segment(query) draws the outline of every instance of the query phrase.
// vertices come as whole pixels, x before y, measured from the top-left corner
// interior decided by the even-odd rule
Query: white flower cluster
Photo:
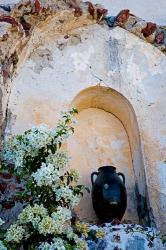
[[[50,131],[51,131],[48,127],[47,125],[43,125],[43,124],[37,127],[32,127],[32,129],[27,132],[25,132],[25,136],[24,137],[27,142],[28,142],[28,146],[30,150],[34,149],[37,150],[46,146],[47,145],[51,144],[52,139]]]
[[[34,127],[30,130],[27,131],[21,135],[15,136],[14,136],[9,139],[4,143],[3,152],[3,159],[6,161],[14,164],[16,169],[18,170],[24,166],[24,161],[27,156],[29,156],[34,157],[38,155],[39,149],[46,147],[47,144],[50,144],[52,139],[50,129],[45,125],[41,125],[37,127]]]
[[[6,237],[6,241],[10,242],[14,242],[19,243],[23,238],[25,234],[25,228],[24,230],[23,226],[15,224],[13,224],[13,226],[12,224],[8,230],[7,229]]]
[[[5,143],[3,147],[3,159],[8,162],[11,163],[15,164],[15,168],[18,168],[22,166],[23,165],[24,155],[24,151],[21,146],[20,143],[20,141],[15,138],[12,138],[8,139]]]
[[[69,240],[75,240],[73,241],[77,242],[79,238],[77,234],[75,234],[72,228],[73,227],[67,227],[66,229],[65,227],[64,233]]]
[[[88,250],[88,246],[85,240],[81,239],[78,239],[76,242],[76,248],[75,246],[74,250]]]
[[[77,182],[79,181],[80,177],[80,175],[78,171],[74,169],[70,169],[69,173],[70,177],[72,177],[74,182],[78,183]]]
[[[0,250],[7,250],[7,249],[4,245],[2,241],[0,239]]]
[[[59,170],[57,170],[53,164],[47,163],[49,164],[43,163],[42,163],[41,167],[34,173],[32,175],[34,178],[36,182],[39,187],[44,186],[50,186],[50,187],[54,184],[59,181],[60,174]]]
[[[19,215],[18,218],[19,223],[23,224],[32,223],[33,227],[36,228],[37,228],[38,224],[41,220],[43,218],[47,216],[48,214],[48,212],[46,208],[45,209],[43,205],[34,204],[36,205],[32,206],[29,205],[24,209],[23,210]]]
[[[55,234],[59,232],[61,232],[62,228],[62,222],[59,226],[59,224],[55,224],[55,221],[49,216],[47,216],[43,218],[39,224],[38,222],[38,229],[39,233],[44,235],[46,236],[48,234]]]
[[[55,247],[56,245],[57,250],[65,250],[66,249],[64,245],[64,241],[60,238],[58,237],[53,239],[54,243]]]
[[[4,224],[5,223],[0,217],[0,226]]]
[[[62,233],[65,227],[65,223],[71,219],[72,218],[71,213],[71,211],[69,209],[61,207],[58,207],[56,212],[53,212],[51,215],[51,217],[47,216],[43,218],[41,222],[38,224],[38,228],[39,232],[40,233],[44,235],[51,234],[57,234]]]
[[[53,241],[51,243],[45,242],[41,244],[38,248],[38,250],[66,250],[65,243],[66,242],[59,237],[56,238],[53,238]],[[87,243],[85,241],[81,239],[78,239],[74,242],[76,242],[76,246],[72,249],[77,250],[87,250],[88,248]]]
[[[70,201],[70,207],[73,208],[78,205],[81,199],[81,196],[79,195],[73,195],[72,201],[71,199]]]
[[[59,177],[63,175],[68,165],[69,161],[69,157],[68,157],[66,152],[62,151],[58,151],[53,154],[51,152],[46,158],[46,163],[42,163],[41,167],[34,173],[32,175],[36,182],[38,186],[49,186],[53,188],[56,188],[62,184],[60,179]]]
[[[57,211],[52,213],[49,217],[47,209],[42,206],[44,205],[40,205],[36,204],[33,206],[28,205],[19,215],[18,218],[18,223],[23,225],[28,223],[32,223],[34,229],[38,230],[40,234],[46,235],[49,234],[58,234],[62,232],[65,226],[65,223],[71,219],[72,218],[71,214],[71,210],[61,206],[57,207]],[[10,230],[10,235],[14,232]],[[10,236],[13,237],[15,236]]]
[[[46,163],[49,164],[53,164],[55,168],[59,169],[59,170],[63,169],[67,169],[65,168],[68,167],[69,162],[69,158],[67,154],[67,152],[63,151],[58,151],[56,152],[54,153],[56,154],[49,154],[47,158],[46,159]]]
[[[52,218],[53,218],[55,222],[59,222],[58,221],[62,223],[62,224],[71,219],[72,218],[71,214],[71,210],[67,208],[59,206],[57,207],[57,211],[52,213]]]
[[[57,237],[58,238],[53,238],[53,242],[50,243],[46,242],[42,243],[38,248],[40,250],[64,250],[66,249],[64,245],[64,242],[61,238]]]
[[[71,127],[72,123],[73,115],[76,111],[73,110],[65,113],[64,112],[61,120],[60,120],[55,128],[50,129],[45,125],[41,125],[37,127],[33,127],[29,130],[25,132],[21,135],[11,137],[6,140],[3,146],[2,158],[8,163],[11,163],[15,165],[15,169],[18,171],[22,169],[24,167],[27,156],[32,158],[38,156],[40,149],[44,148],[45,150],[48,146],[53,145],[57,147],[55,148],[59,148],[59,145],[67,138],[73,133],[73,128]],[[60,165],[65,163],[63,162],[59,163]],[[64,162],[64,157],[63,160]]]
[[[58,190],[56,187],[54,191],[56,195],[56,200],[59,201],[63,198],[65,202],[66,202],[70,201],[73,197],[73,193],[72,189],[68,186],[62,186],[64,187],[60,187]]]
[[[7,246],[6,248],[1,240],[0,241],[0,249],[3,250],[7,250]]]
[[[58,201],[62,200],[69,204],[71,208],[72,208],[77,205],[78,205],[78,204],[80,201],[81,197],[79,195],[75,195],[73,194],[73,190],[68,186],[63,186],[65,187],[60,187],[58,190],[56,187],[54,191],[56,196],[56,201]]]

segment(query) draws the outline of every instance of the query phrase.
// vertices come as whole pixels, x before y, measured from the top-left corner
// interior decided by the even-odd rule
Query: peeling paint
[[[36,51],[35,52],[31,57],[31,58],[35,64],[34,68],[34,72],[39,73],[45,68],[48,67],[53,68],[53,65],[52,67],[51,63],[53,60],[53,58],[50,50],[48,49],[40,49]]]

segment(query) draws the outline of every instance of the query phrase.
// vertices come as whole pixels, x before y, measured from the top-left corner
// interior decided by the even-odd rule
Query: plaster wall
[[[72,30],[65,30],[69,37],[68,39],[64,39],[64,34],[54,37],[49,30],[51,24],[51,20],[45,27],[40,27],[36,32],[36,36],[42,33],[42,29],[47,30],[47,40],[44,36],[30,41],[26,49],[26,58],[24,64],[18,70],[17,75],[13,81],[10,98],[8,105],[8,111],[10,114],[6,129],[6,133],[19,133],[32,126],[45,123],[52,127],[59,117],[60,110],[69,108],[76,95],[86,88],[98,85],[113,89],[120,93],[129,100],[135,112],[141,139],[141,148],[151,209],[156,224],[162,231],[166,230],[166,165],[164,165],[166,144],[166,132],[165,125],[166,119],[165,108],[166,84],[165,86],[166,70],[166,60],[165,55],[150,45],[142,41],[133,35],[118,27],[112,30],[105,26],[95,25]],[[77,166],[81,168],[80,163]]]

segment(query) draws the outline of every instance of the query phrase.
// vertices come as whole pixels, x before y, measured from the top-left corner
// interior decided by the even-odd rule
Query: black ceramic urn
[[[118,219],[120,221],[122,218],[125,212],[127,205],[127,195],[125,185],[125,176],[121,173],[116,173],[116,168],[112,166],[103,166],[98,169],[98,172],[94,172],[91,174],[92,188],[92,197],[93,207],[95,211],[97,216],[100,220],[102,222],[110,222],[114,219]]]

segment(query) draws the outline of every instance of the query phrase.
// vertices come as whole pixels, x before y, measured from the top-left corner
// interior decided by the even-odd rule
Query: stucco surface
[[[125,96],[131,104],[135,112],[139,127],[143,160],[145,171],[151,210],[154,217],[154,221],[161,230],[166,230],[166,165],[164,164],[166,147],[166,132],[165,125],[166,119],[165,108],[166,84],[165,86],[166,72],[166,60],[165,55],[150,45],[140,40],[135,36],[120,28],[109,30],[107,26],[94,25],[77,29],[72,31],[68,31],[69,38],[64,40],[64,34],[56,37],[49,31],[50,22],[45,24],[44,30],[48,30],[43,36],[40,40],[36,39],[31,40],[26,49],[26,59],[23,65],[17,70],[17,75],[13,81],[8,108],[10,111],[11,115],[6,128],[6,133],[19,133],[32,126],[42,123],[47,123],[50,127],[55,124],[59,116],[59,112],[64,109],[69,108],[72,101],[79,92],[89,87],[99,85],[112,88]],[[46,34],[46,42],[43,41]],[[36,30],[35,38],[38,35]],[[38,31],[41,32],[42,26]],[[77,164],[81,168],[80,163]]]

